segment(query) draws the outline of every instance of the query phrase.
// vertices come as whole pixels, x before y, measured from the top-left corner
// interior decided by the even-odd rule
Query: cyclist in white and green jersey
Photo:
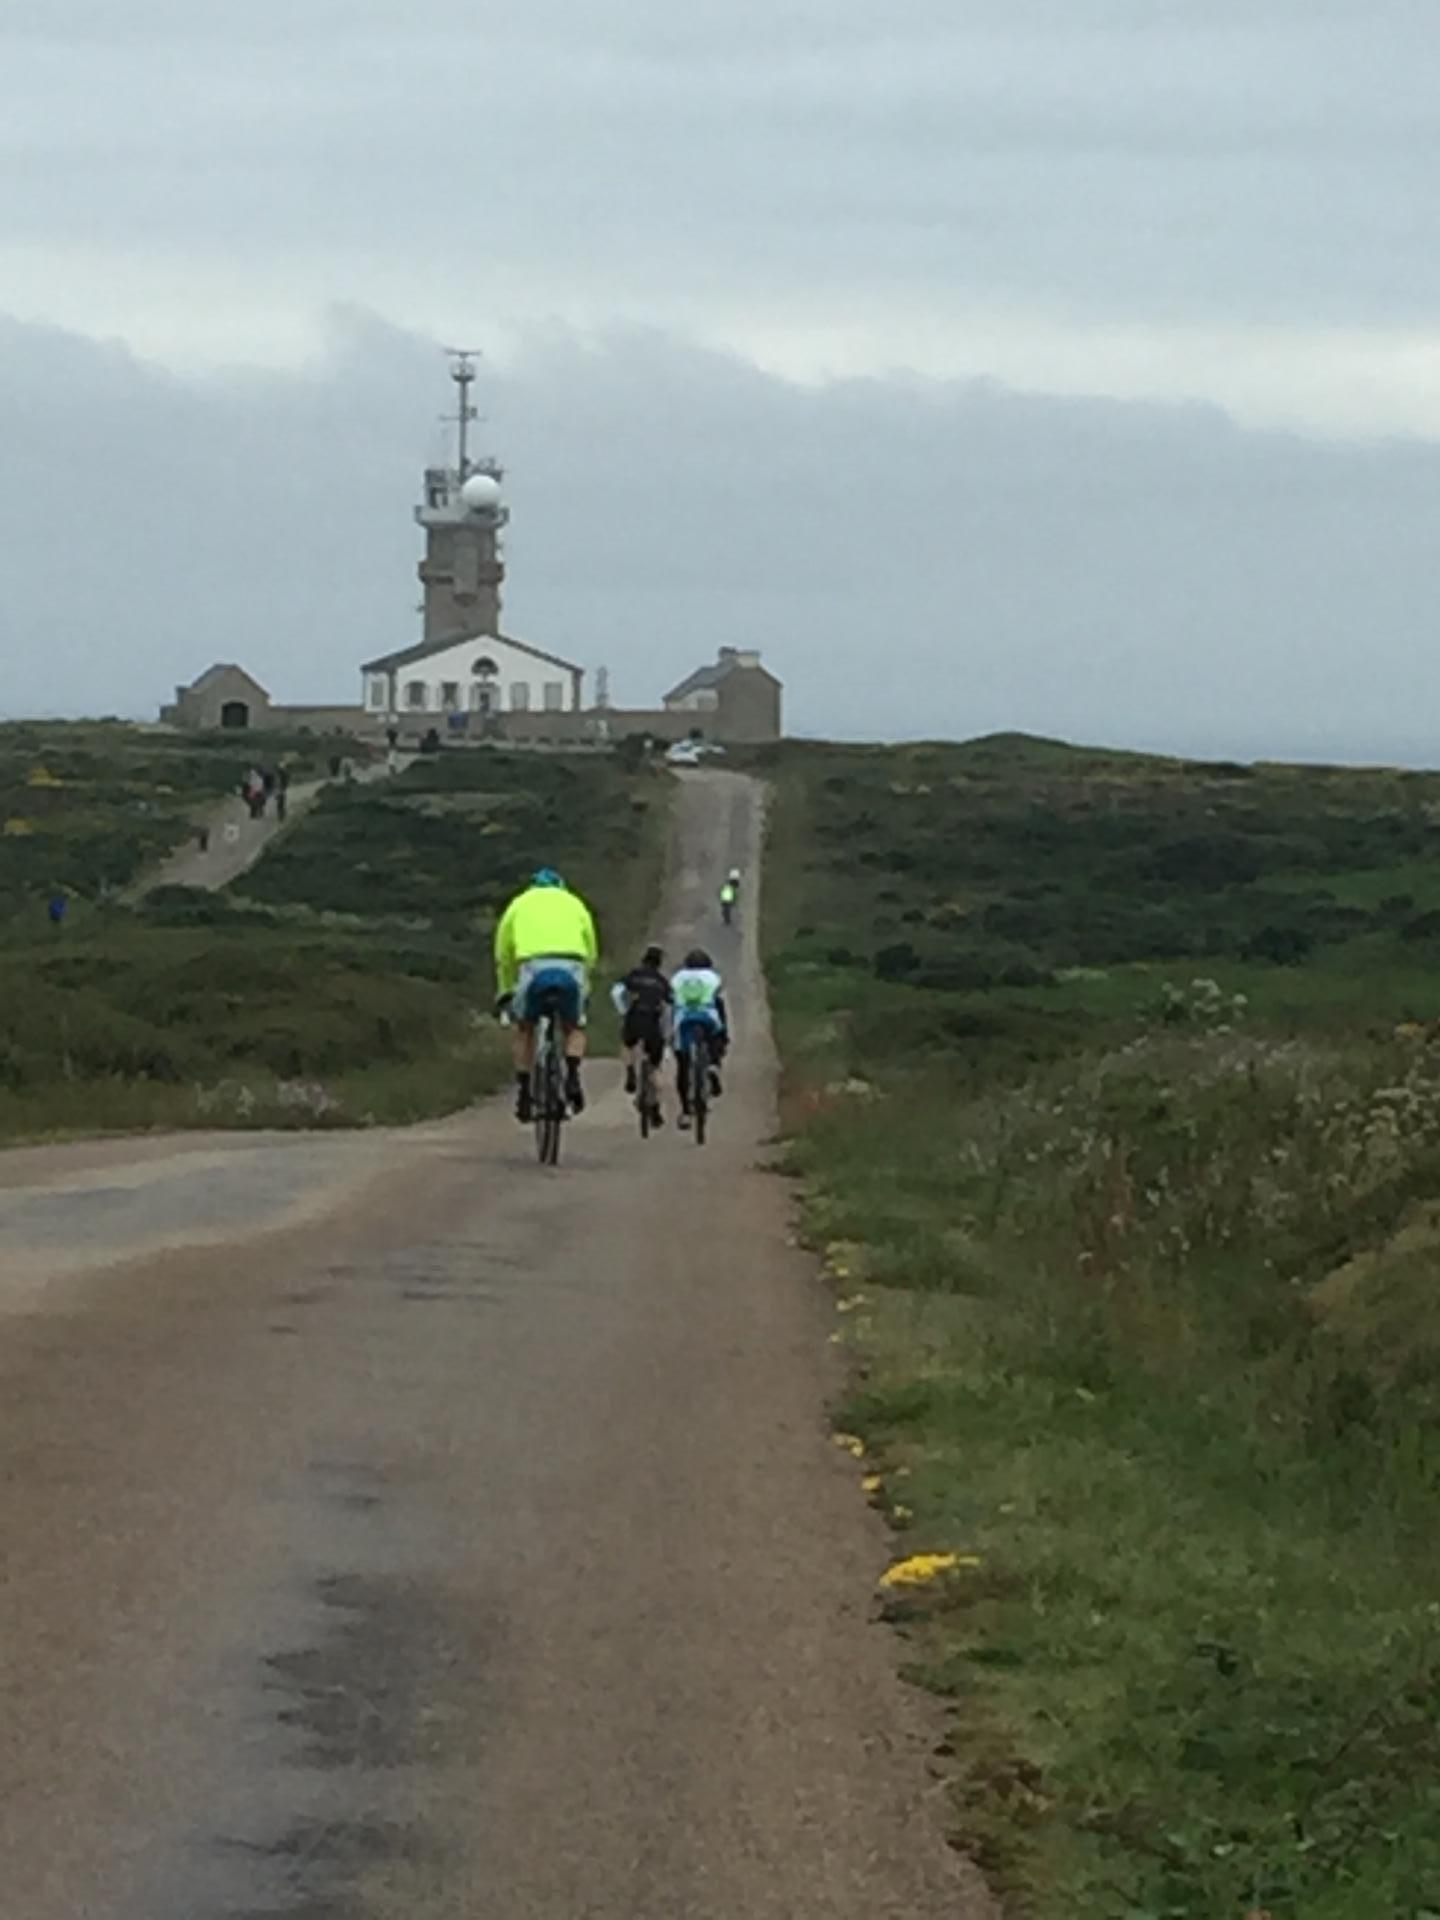
[[[674,999],[674,1046],[677,1062],[677,1088],[681,1104],[680,1128],[689,1127],[691,1110],[687,1042],[691,1027],[704,1025],[711,1064],[711,1094],[717,1098],[722,1090],[718,1068],[728,1050],[730,1031],[723,981],[707,951],[697,948],[687,954],[684,966],[671,977],[671,988]]]

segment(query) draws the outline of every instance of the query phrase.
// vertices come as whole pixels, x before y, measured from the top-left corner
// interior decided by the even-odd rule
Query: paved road
[[[309,1138],[207,1137],[12,1153],[0,1159],[0,1909],[30,1920],[792,1920],[980,1912],[938,1829],[920,1706],[893,1679],[894,1646],[868,1613],[886,1542],[827,1437],[828,1317],[809,1262],[786,1246],[786,1191],[755,1163],[771,1125],[771,1057],[751,944],[710,924],[711,887],[730,859],[756,870],[760,830],[753,788],[709,773],[685,782],[670,907],[672,945],[702,926],[734,980],[744,1035],[713,1145],[702,1152],[672,1133],[642,1148],[612,1066],[594,1069],[595,1104],[548,1175],[501,1106],[404,1134]]]

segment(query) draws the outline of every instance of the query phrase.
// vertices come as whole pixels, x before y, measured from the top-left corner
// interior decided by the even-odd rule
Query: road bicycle
[[[686,1026],[683,1043],[689,1104],[696,1144],[702,1147],[706,1144],[710,1100],[711,1059],[708,1030],[702,1021],[690,1021]]]
[[[535,1031],[535,1049],[531,1081],[531,1098],[538,1159],[541,1165],[555,1166],[559,1163],[562,1129],[568,1114],[565,1086],[564,1030],[560,1016],[560,993],[548,991],[541,996]]]
[[[641,1045],[635,1100],[641,1137],[647,1140],[656,1128],[660,1105],[658,1074],[647,1045]]]

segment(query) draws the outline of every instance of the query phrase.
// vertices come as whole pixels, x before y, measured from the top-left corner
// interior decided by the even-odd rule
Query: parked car
[[[675,742],[668,750],[666,756],[667,763],[673,766],[696,766],[700,763],[701,751],[698,743],[687,740]]]

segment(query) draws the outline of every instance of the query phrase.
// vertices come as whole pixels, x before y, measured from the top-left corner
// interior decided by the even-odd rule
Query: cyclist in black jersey
[[[626,1091],[633,1094],[638,1088],[638,1071],[642,1047],[658,1075],[663,1064],[674,996],[664,968],[664,952],[656,945],[647,949],[642,960],[613,990],[612,999],[623,1020],[622,1039],[626,1052]]]

